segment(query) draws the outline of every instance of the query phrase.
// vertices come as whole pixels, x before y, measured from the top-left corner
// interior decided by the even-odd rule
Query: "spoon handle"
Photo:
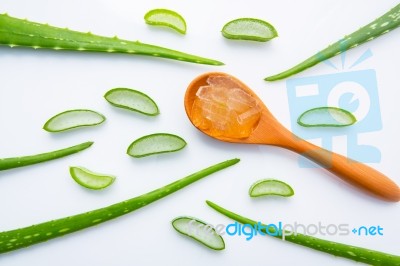
[[[396,202],[400,201],[400,188],[393,181],[383,174],[376,170],[366,165],[346,157],[321,148],[304,140],[298,139],[286,143],[286,145],[281,145],[286,148],[296,152],[301,155],[306,157],[322,166],[345,181],[374,195],[384,200],[389,201]]]

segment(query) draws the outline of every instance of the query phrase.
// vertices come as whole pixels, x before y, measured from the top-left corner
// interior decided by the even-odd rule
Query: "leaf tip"
[[[94,143],[94,141],[87,141],[86,143],[88,147],[91,147]]]
[[[232,159],[233,163],[235,164],[240,162],[240,158],[236,158]]]

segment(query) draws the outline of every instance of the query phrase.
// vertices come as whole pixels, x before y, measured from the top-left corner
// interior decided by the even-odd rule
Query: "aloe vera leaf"
[[[299,245],[336,256],[345,258],[370,265],[381,266],[400,266],[400,256],[390,254],[364,248],[349,245],[317,238],[310,236],[286,231],[285,240]],[[263,226],[262,232],[275,238],[282,238],[275,232],[273,227],[268,227],[268,234],[265,229],[267,226],[245,217],[230,211],[210,201],[206,201],[207,205],[223,215],[243,224],[248,224],[254,226]]]
[[[217,250],[221,250],[225,249],[225,244],[223,238],[216,232],[214,228],[209,227],[206,223],[196,218],[192,217],[182,216],[183,217],[178,217],[173,220],[172,223],[173,228],[178,232],[189,237],[206,246],[211,249]]]
[[[303,71],[321,62],[346,51],[378,37],[395,29],[400,26],[400,3],[385,14],[354,32],[346,36],[342,39],[322,50],[304,61],[285,71],[275,75],[265,78],[266,81],[273,81],[283,79]]]
[[[142,195],[102,208],[88,212],[35,225],[23,228],[0,233],[0,254],[23,248],[69,234],[110,220],[134,211],[165,197],[211,174],[238,163],[240,159],[231,159],[209,167],[169,184],[163,187]]]
[[[71,30],[64,28],[60,28],[44,24],[33,22],[12,17],[5,14],[0,14],[0,44],[7,45],[11,47],[18,46],[23,46],[35,48],[44,48],[58,50],[69,50],[84,51],[118,53],[135,54],[159,57],[201,64],[214,65],[223,65],[223,63],[218,61],[197,56],[153,45],[141,43],[138,41],[133,41],[123,40],[116,37],[112,38],[95,35],[91,33],[85,33]]]
[[[34,155],[18,157],[0,159],[0,171],[15,168],[31,165],[56,159],[70,155],[79,152],[88,148],[94,143],[92,142],[86,142],[81,144],[62,149],[45,153]]]

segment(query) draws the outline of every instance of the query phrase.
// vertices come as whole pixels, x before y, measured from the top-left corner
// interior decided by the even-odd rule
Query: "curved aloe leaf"
[[[336,42],[302,62],[287,70],[278,74],[265,78],[266,81],[273,81],[283,79],[303,71],[321,62],[346,51],[347,50],[354,48],[364,43],[372,40],[395,29],[400,26],[400,3],[380,17],[356,31],[346,36],[341,40]]]
[[[59,237],[111,220],[134,211],[165,197],[211,174],[238,163],[240,159],[232,159],[214,165],[199,171],[179,180],[145,194],[102,208],[68,217],[50,221],[27,227],[10,231],[0,232],[0,254],[23,248]]]
[[[5,170],[22,167],[49,161],[64,157],[72,154],[77,153],[88,148],[92,146],[93,142],[86,142],[78,145],[73,146],[66,148],[45,153],[35,155],[7,158],[0,159],[0,171]]]
[[[286,231],[285,232],[285,240],[299,245],[330,254],[370,265],[381,266],[400,266],[400,256],[390,254],[364,248],[353,246],[331,241],[325,240],[302,234]],[[218,212],[240,223],[250,225],[257,228],[261,233],[259,234],[270,235],[277,238],[282,238],[274,228],[232,212],[210,201],[205,201],[209,206]]]
[[[70,30],[65,28],[61,28],[11,17],[6,14],[0,14],[0,44],[7,45],[11,47],[18,46],[23,46],[35,48],[44,48],[58,50],[63,50],[90,51],[97,52],[120,53],[135,54],[144,55],[167,58],[177,60],[195,63],[213,65],[224,65],[221,62],[169,49],[153,45],[141,43],[138,41],[131,41],[119,39],[116,37],[112,38],[95,35],[91,33],[86,33]]]

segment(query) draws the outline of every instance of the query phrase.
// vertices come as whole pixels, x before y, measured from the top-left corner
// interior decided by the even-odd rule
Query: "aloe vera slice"
[[[339,108],[335,107],[318,107],[306,111],[300,115],[297,121],[299,125],[306,127],[341,127],[348,126],[354,124],[357,120],[355,116],[350,112],[344,109]]]
[[[81,167],[70,167],[70,172],[71,176],[76,182],[84,187],[91,189],[98,190],[103,189],[111,185],[115,180],[115,176],[101,174],[95,173],[85,168]]]
[[[182,34],[186,34],[186,23],[184,19],[181,15],[174,11],[166,9],[153,9],[146,13],[144,17],[146,23],[150,25],[163,26],[165,26],[173,29]]]
[[[155,154],[167,153],[172,152],[178,151],[182,149],[187,145],[186,141],[182,138],[176,135],[165,133],[155,133],[157,134],[152,134],[144,136],[138,139],[131,143],[127,150],[127,154],[133,157],[139,158]]]
[[[65,131],[71,129],[80,127],[93,126],[100,124],[104,122],[106,118],[101,114],[97,112],[90,110],[80,109],[75,110],[69,110],[58,114],[54,116],[47,121],[43,127],[43,129],[49,132],[58,132]]]
[[[294,191],[291,186],[284,182],[278,180],[270,179],[263,179],[265,180],[260,180],[256,182],[250,187],[249,191],[249,195],[252,197],[257,197],[270,195],[274,195],[286,197],[289,197],[294,195]]]
[[[173,220],[172,223],[173,228],[180,233],[189,237],[212,249],[217,250],[222,250],[225,248],[225,244],[223,238],[216,232],[214,228],[211,227],[206,223],[196,218],[190,217],[178,217]]]
[[[278,36],[276,29],[269,23],[265,21],[259,19],[251,18],[239,18],[226,23],[223,27],[222,32],[221,30],[223,36],[229,39],[246,40],[254,41],[265,42],[274,38]]]
[[[107,92],[104,97],[108,102],[114,106],[121,108],[126,109],[137,112],[147,115],[151,116],[155,116],[159,114],[159,110],[157,104],[147,95],[139,91],[131,89],[125,88],[115,88]]]

